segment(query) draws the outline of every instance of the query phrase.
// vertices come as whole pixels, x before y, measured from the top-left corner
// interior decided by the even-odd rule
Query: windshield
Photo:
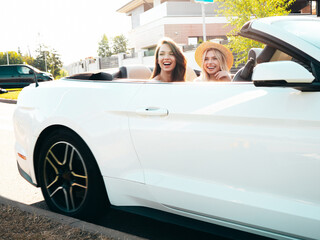
[[[320,28],[320,21],[297,21],[292,21],[278,22],[274,23],[274,24],[304,40],[317,47],[320,48],[320,31],[318,31]]]
[[[27,66],[29,67],[34,70],[34,71],[38,73],[42,72],[42,71],[30,65]]]

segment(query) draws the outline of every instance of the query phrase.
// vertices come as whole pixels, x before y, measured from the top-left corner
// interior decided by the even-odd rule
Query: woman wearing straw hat
[[[186,59],[181,50],[173,40],[169,38],[164,38],[159,41],[155,53],[155,66],[151,78],[163,82],[185,81],[186,69]]]
[[[229,72],[233,64],[233,56],[230,50],[224,46],[220,44],[208,41],[201,44],[196,50],[195,55],[195,59],[198,65],[201,67],[202,71],[200,76],[193,81],[231,81],[230,72]]]

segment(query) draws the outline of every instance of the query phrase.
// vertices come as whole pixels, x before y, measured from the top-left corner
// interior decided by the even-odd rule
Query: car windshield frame
[[[320,21],[313,21],[303,20],[305,21],[299,20],[293,20],[289,21],[285,21],[275,22],[272,24],[281,29],[286,29],[284,30],[288,32],[303,40],[320,49],[320,31],[315,31],[315,29],[320,29]]]
[[[30,65],[27,65],[27,67],[31,68],[33,70],[37,73],[41,73],[42,71]]]

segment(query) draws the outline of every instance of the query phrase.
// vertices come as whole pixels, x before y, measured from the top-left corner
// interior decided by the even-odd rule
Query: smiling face
[[[203,63],[203,67],[206,72],[210,75],[213,75],[222,70],[221,69],[220,63],[214,51],[212,50],[208,50],[205,55]]]
[[[173,52],[168,44],[164,44],[160,47],[158,55],[158,63],[162,71],[168,72],[172,72],[176,66],[176,58]]]

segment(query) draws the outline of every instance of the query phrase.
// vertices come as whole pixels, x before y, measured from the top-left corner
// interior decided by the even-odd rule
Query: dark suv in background
[[[29,65],[21,64],[18,64],[14,65],[0,65],[0,88],[21,88],[29,85],[30,84],[35,82],[35,77],[37,78],[38,82],[47,81],[53,80],[53,77],[51,73],[49,73],[43,72]]]

